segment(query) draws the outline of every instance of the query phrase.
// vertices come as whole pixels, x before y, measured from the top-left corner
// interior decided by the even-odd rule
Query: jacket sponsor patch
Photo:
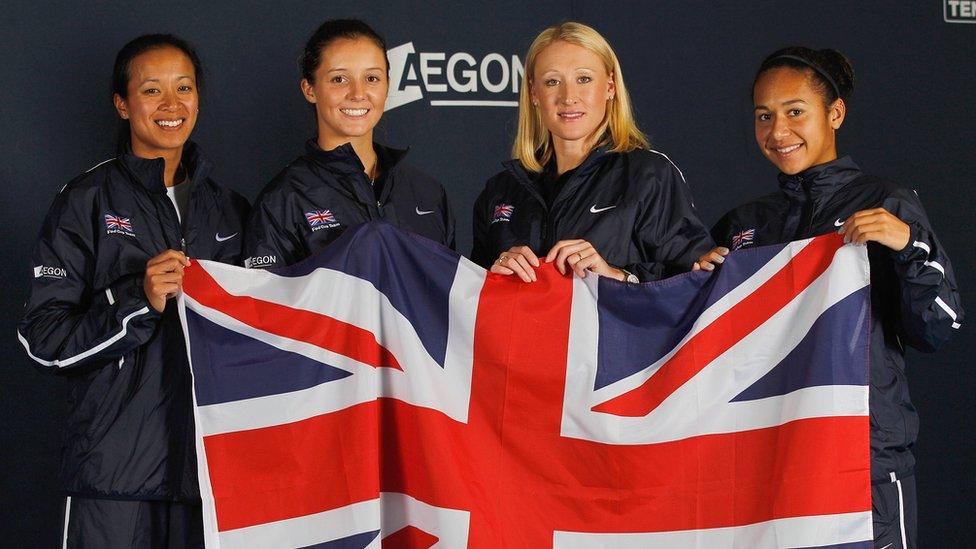
[[[321,229],[334,228],[340,226],[331,210],[325,209],[327,210],[314,210],[307,212],[304,214],[307,221],[313,232]]]
[[[490,224],[493,224],[497,222],[509,222],[514,212],[514,206],[510,204],[497,204],[493,210],[493,215]]]
[[[33,270],[34,278],[46,278],[63,279],[67,277],[67,273],[65,269],[61,267],[47,266],[34,266]]]
[[[104,216],[104,220],[106,228],[106,234],[119,234],[127,236],[135,236],[131,220],[131,218],[118,216],[107,212]]]
[[[253,256],[249,257],[244,260],[244,267],[248,269],[253,268],[259,268],[272,267],[277,264],[277,257],[273,255],[262,255],[258,256]]]
[[[739,232],[732,236],[731,241],[731,250],[736,250],[749,245],[754,244],[755,228],[751,228]]]

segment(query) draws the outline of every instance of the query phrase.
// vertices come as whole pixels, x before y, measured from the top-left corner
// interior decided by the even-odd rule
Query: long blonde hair
[[[545,164],[551,160],[554,153],[551,133],[544,125],[541,113],[532,105],[531,88],[538,55],[548,46],[557,40],[583,47],[597,55],[603,62],[615,85],[615,97],[609,101],[604,119],[596,132],[602,136],[595,146],[610,146],[612,152],[627,152],[640,148],[648,149],[650,145],[647,138],[636,125],[629,96],[624,81],[618,58],[608,42],[593,28],[581,23],[569,21],[547,28],[536,37],[526,55],[525,70],[519,98],[519,112],[518,129],[512,152],[513,156],[529,171],[540,172]]]

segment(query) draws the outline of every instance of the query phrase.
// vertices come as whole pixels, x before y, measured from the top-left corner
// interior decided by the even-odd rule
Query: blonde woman
[[[607,41],[594,29],[578,22],[568,22],[545,29],[533,42],[526,57],[525,75],[520,97],[518,131],[513,148],[514,159],[505,163],[505,170],[490,179],[475,204],[473,220],[474,236],[473,260],[494,273],[517,276],[527,283],[536,280],[534,268],[540,266],[540,258],[554,263],[561,274],[571,270],[580,278],[591,272],[629,282],[649,281],[692,269],[698,257],[714,246],[711,237],[696,215],[689,190],[680,171],[664,154],[651,150],[644,134],[637,128],[618,59]]]

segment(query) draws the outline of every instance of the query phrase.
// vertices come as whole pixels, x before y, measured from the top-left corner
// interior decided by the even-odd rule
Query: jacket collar
[[[808,197],[812,199],[829,196],[862,174],[858,165],[848,155],[835,160],[809,168],[801,173],[793,175],[779,174],[778,178],[782,192],[792,198]]]
[[[136,181],[149,191],[160,193],[165,193],[166,189],[163,179],[163,174],[165,163],[162,158],[146,159],[134,155],[131,150],[131,146],[126,146],[125,150],[119,157],[120,162]],[[197,186],[197,182],[205,180],[209,175],[213,166],[204,158],[197,145],[191,141],[187,141],[184,146],[181,161],[189,176],[191,189]]]
[[[578,167],[564,189],[560,189],[559,195],[564,195],[564,191],[574,187],[588,175],[601,165],[603,160],[608,156],[610,149],[606,146],[600,146],[592,150]],[[510,172],[515,175],[518,181],[544,202],[538,188],[538,181],[545,173],[548,166],[544,168],[542,172],[528,172],[519,160],[514,159],[503,162],[503,166]],[[555,159],[550,159],[550,164],[555,164]]]
[[[350,143],[345,143],[331,150],[322,150],[315,139],[309,139],[306,143],[306,156],[313,162],[330,171],[341,174],[363,173],[365,169],[361,161]],[[396,149],[374,142],[373,147],[377,155],[377,160],[380,166],[381,174],[385,174],[392,170],[404,157],[408,153],[408,149]]]
[[[375,203],[374,193],[364,173],[365,169],[360,159],[350,143],[346,143],[330,150],[323,150],[314,138],[306,141],[306,158],[316,167],[340,177],[330,178],[321,178],[324,183],[338,188],[363,203]],[[388,176],[394,172],[410,149],[397,149],[374,142],[373,146],[380,169],[380,178],[384,179],[383,194],[380,200],[384,202],[391,192],[394,180]]]

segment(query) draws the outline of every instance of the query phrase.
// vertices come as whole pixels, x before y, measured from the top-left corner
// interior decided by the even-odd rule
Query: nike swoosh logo
[[[426,215],[434,213],[434,211],[433,210],[427,211],[420,210],[418,206],[415,209],[417,215]]]
[[[223,242],[233,238],[239,234],[235,232],[229,236],[223,237],[218,233],[215,234],[215,240],[218,242]]]
[[[844,224],[844,220],[843,220],[839,218],[834,222],[834,224],[836,227],[840,227]]]
[[[893,545],[893,543],[889,543],[889,544],[881,548],[882,549],[890,549]]]
[[[596,204],[592,205],[589,211],[594,214],[602,212],[616,207],[616,205],[613,205],[601,208],[596,208]]]

